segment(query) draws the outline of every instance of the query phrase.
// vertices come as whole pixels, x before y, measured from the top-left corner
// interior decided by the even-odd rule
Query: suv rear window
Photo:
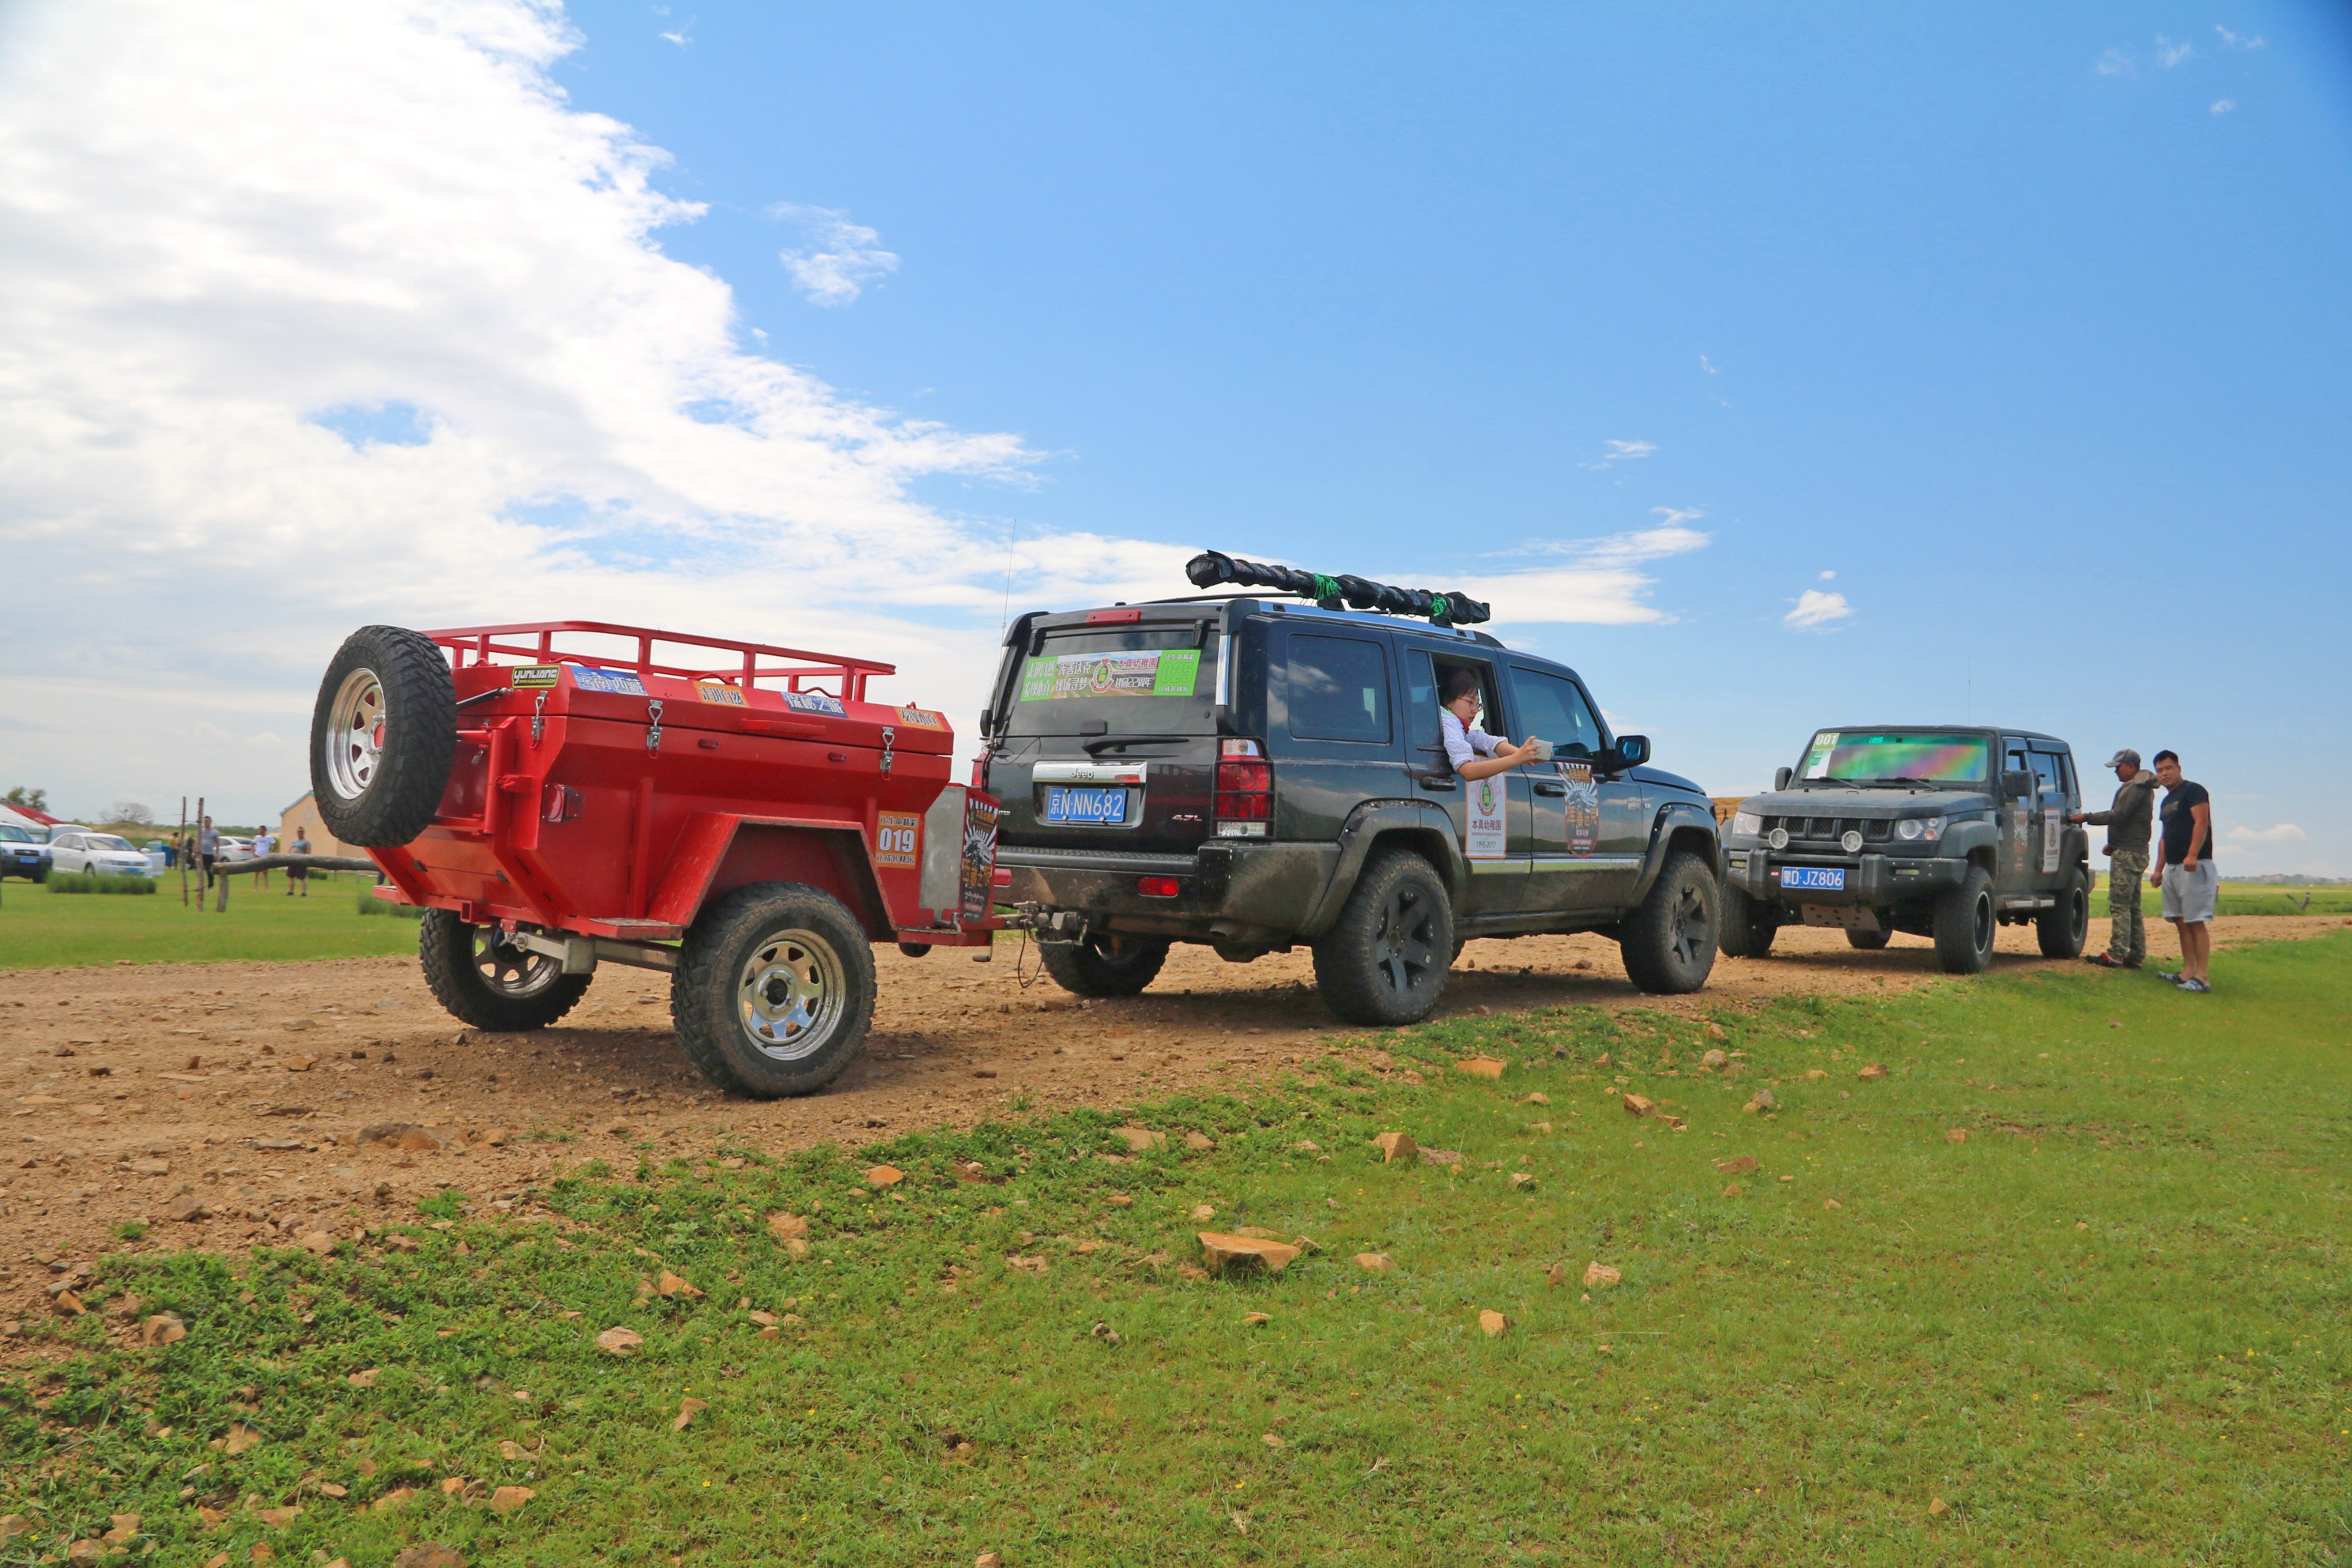
[[[1202,635],[1206,622],[1183,626],[1116,629],[1077,627],[1044,633],[1021,666],[1006,724],[1009,734],[1035,736],[1087,733],[1211,733],[1215,676],[1216,641]]]
[[[1292,737],[1384,743],[1391,739],[1388,679],[1381,645],[1367,639],[1294,633],[1287,642],[1288,724]]]

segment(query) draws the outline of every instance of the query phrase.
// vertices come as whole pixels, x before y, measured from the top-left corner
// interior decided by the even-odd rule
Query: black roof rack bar
[[[1268,589],[1312,600],[1321,608],[1336,611],[1344,608],[1426,618],[1443,627],[1488,621],[1492,612],[1487,605],[1460,594],[1397,587],[1350,575],[1334,577],[1289,567],[1241,560],[1206,550],[1186,563],[1186,576],[1196,587],[1206,588],[1223,584]]]

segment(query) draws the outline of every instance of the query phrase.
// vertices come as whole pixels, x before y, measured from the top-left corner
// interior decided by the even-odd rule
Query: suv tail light
[[[1273,783],[1272,769],[1258,741],[1244,739],[1222,740],[1214,785],[1214,811],[1217,837],[1266,837],[1270,831]]]

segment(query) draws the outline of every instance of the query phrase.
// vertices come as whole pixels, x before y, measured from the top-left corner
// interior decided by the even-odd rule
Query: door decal
[[[1469,789],[1465,824],[1465,858],[1475,860],[1505,858],[1507,851],[1505,805],[1507,792],[1496,774],[1475,781]]]
[[[1554,763],[1567,788],[1565,805],[1568,854],[1577,858],[1591,857],[1597,847],[1601,819],[1601,800],[1590,763],[1561,762]]]
[[[2043,836],[2041,869],[2044,874],[2055,872],[2059,868],[2062,846],[2061,808],[2046,807],[2043,812]]]

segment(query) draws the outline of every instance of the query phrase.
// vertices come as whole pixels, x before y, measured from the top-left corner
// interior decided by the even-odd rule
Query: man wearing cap
[[[2141,905],[2141,882],[2147,870],[2157,775],[2142,769],[2139,754],[2130,748],[2117,751],[2106,765],[2114,770],[2120,783],[2109,810],[2072,816],[2074,823],[2107,826],[2108,836],[2104,850],[2111,858],[2109,900],[2112,935],[2106,951],[2085,959],[2098,967],[2140,969],[2146,959],[2146,935]]]

